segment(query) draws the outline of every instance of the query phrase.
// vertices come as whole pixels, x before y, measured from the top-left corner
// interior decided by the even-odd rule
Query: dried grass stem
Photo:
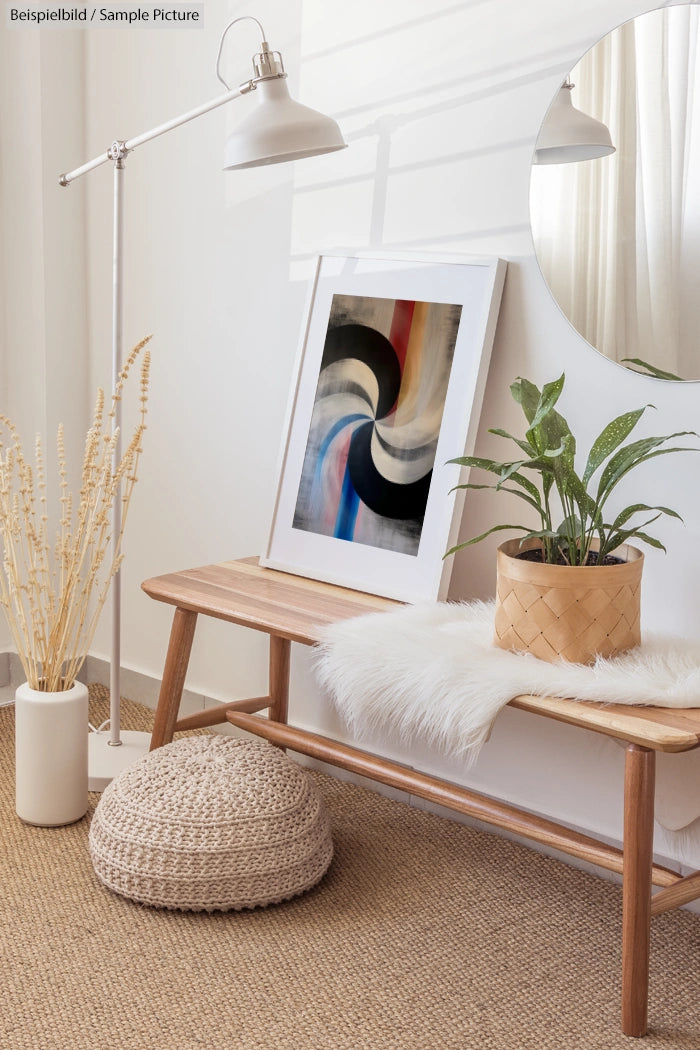
[[[91,425],[86,436],[79,497],[76,510],[68,482],[63,426],[58,426],[57,453],[60,514],[54,546],[49,542],[49,521],[46,478],[41,438],[36,437],[33,467],[26,461],[17,427],[0,413],[0,537],[3,547],[0,568],[0,600],[30,688],[50,691],[71,687],[87,655],[113,578],[122,563],[121,546],[146,426],[150,365],[149,336],[132,349],[118,378],[107,414],[103,390],[98,391]],[[121,399],[137,359],[141,358],[139,406],[133,433],[125,451],[118,456],[119,432],[114,426],[117,402]],[[116,542],[112,545],[114,521],[113,506],[118,497],[121,509]]]

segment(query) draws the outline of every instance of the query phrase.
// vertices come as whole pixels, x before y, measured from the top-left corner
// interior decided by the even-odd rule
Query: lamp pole
[[[118,378],[123,366],[123,214],[125,165],[121,149],[115,159],[113,185],[113,254],[112,277],[113,293],[112,356],[112,390],[116,389]],[[118,570],[112,583],[111,606],[112,610],[110,680],[110,736],[108,744],[113,747],[121,746],[120,719],[121,615],[121,571]],[[112,509],[112,562],[118,556],[122,521],[121,493],[119,487],[115,493]],[[115,406],[112,431],[117,430],[111,469],[115,472],[121,459],[121,398]]]

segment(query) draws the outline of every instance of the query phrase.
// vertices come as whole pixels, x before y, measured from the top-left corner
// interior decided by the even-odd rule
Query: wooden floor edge
[[[237,727],[295,751],[361,775],[497,827],[619,874],[623,868],[623,850],[562,825],[474,791],[317,734],[258,716],[232,711],[227,714],[227,720]],[[678,881],[678,874],[655,864],[653,871],[653,884],[669,888]]]

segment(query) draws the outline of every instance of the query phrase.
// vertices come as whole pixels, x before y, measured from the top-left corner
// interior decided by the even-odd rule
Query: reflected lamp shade
[[[604,157],[616,152],[607,126],[601,122],[574,107],[571,98],[571,85],[565,84],[559,90],[546,116],[537,140],[533,164],[552,164],[576,162]]]
[[[295,101],[291,98],[284,78],[259,81],[255,93],[257,106],[227,139],[224,154],[224,171],[289,161],[336,151],[346,147],[339,127],[333,119]]]

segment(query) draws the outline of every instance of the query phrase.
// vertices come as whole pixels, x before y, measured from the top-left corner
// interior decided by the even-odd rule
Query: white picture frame
[[[364,255],[320,255],[311,285],[287,415],[271,529],[261,565],[407,602],[446,598],[452,559],[442,555],[456,540],[464,493],[453,489],[460,481],[461,468],[447,460],[472,454],[506,270],[505,261],[495,258]]]

